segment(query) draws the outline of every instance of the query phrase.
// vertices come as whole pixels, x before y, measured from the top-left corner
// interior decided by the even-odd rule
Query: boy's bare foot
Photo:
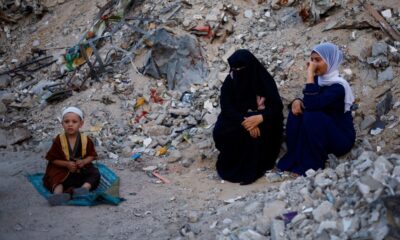
[[[68,193],[57,193],[59,194],[54,194],[48,198],[48,201],[51,206],[56,206],[63,205],[70,200],[71,197],[70,196]]]

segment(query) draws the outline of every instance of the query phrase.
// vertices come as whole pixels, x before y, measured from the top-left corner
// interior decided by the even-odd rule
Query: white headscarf
[[[345,90],[345,96],[344,100],[345,108],[345,112],[349,111],[355,99],[351,88],[349,84],[346,80],[339,76],[339,67],[343,59],[343,55],[341,50],[334,44],[330,43],[323,43],[315,46],[312,50],[320,55],[328,66],[327,73],[323,75],[318,77],[318,82],[319,86],[330,86],[337,83],[342,85]]]
[[[83,119],[83,113],[79,108],[75,107],[70,107],[66,108],[65,110],[63,110],[62,114],[62,118],[63,118],[65,114],[70,113],[74,113],[78,115],[81,119],[82,121]]]

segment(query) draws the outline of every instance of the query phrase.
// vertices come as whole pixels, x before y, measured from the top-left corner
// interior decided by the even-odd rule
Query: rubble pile
[[[212,199],[198,212],[188,211],[188,222],[179,231],[179,235],[192,238],[242,239],[339,239],[382,239],[384,235],[399,238],[396,214],[391,214],[393,202],[398,201],[400,174],[400,129],[400,40],[396,37],[400,27],[400,7],[395,7],[391,0],[370,1],[383,20],[378,21],[366,3],[351,1],[310,0],[306,1],[260,1],[254,5],[246,1],[123,1],[102,1],[97,7],[77,1],[4,1],[0,7],[0,16],[15,17],[19,14],[16,2],[28,7],[31,2],[55,12],[43,13],[41,19],[28,26],[18,25],[18,21],[4,21],[0,23],[1,30],[0,41],[5,43],[6,48],[0,48],[0,124],[1,148],[11,151],[27,150],[46,151],[55,135],[60,131],[59,117],[62,107],[74,105],[82,108],[86,116],[84,131],[94,139],[101,160],[120,168],[166,174],[175,166],[190,168],[195,161],[207,160],[211,180],[215,175],[214,164],[218,153],[213,145],[212,130],[219,112],[219,90],[229,70],[227,59],[236,49],[247,48],[263,63],[276,81],[285,105],[300,95],[305,81],[305,64],[309,57],[311,46],[323,41],[333,41],[343,49],[345,57],[342,72],[353,88],[357,100],[352,109],[358,142],[351,153],[338,159],[330,157],[328,168],[314,172],[310,170],[306,176],[291,180],[281,179],[275,175],[266,175],[270,182],[279,181],[252,195],[230,199],[225,203]],[[63,17],[61,23],[57,22],[58,7],[74,13]],[[47,36],[35,32],[46,32],[53,22],[58,36]]]
[[[316,171],[312,170],[307,171],[307,176],[285,181],[279,185],[268,187],[263,191],[253,195],[240,197],[228,200],[215,206],[213,211],[209,212],[193,223],[188,215],[190,229],[206,229],[219,239],[273,239],[382,239],[384,235],[389,239],[399,239],[398,224],[398,216],[392,218],[398,211],[390,207],[399,202],[398,194],[399,168],[400,155],[396,154],[378,156],[375,152],[359,150],[359,156],[351,161],[340,161],[336,168],[328,168]],[[200,232],[195,234],[206,237],[208,233]],[[276,173],[267,173],[267,179]]]

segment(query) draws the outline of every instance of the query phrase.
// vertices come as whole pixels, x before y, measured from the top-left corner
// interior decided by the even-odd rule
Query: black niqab
[[[266,87],[272,84],[276,89],[274,80],[264,67],[252,53],[245,49],[240,49],[235,52],[228,58],[228,62],[230,66],[232,72],[231,77],[233,81],[233,85],[235,94],[236,105],[239,111],[246,111],[249,109],[256,109],[257,106],[256,101],[256,96],[268,97],[265,91]]]

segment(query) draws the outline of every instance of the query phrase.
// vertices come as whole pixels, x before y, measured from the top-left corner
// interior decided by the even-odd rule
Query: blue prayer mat
[[[99,170],[101,175],[100,183],[96,190],[93,191],[86,195],[81,195],[77,197],[74,197],[65,204],[67,205],[88,206],[92,206],[100,204],[106,204],[117,205],[125,199],[119,197],[119,178],[113,171],[103,164],[97,163],[93,165],[95,165]],[[44,173],[36,173],[38,174],[27,175],[28,179],[40,194],[47,199],[52,193],[44,187],[42,179],[43,179]]]

